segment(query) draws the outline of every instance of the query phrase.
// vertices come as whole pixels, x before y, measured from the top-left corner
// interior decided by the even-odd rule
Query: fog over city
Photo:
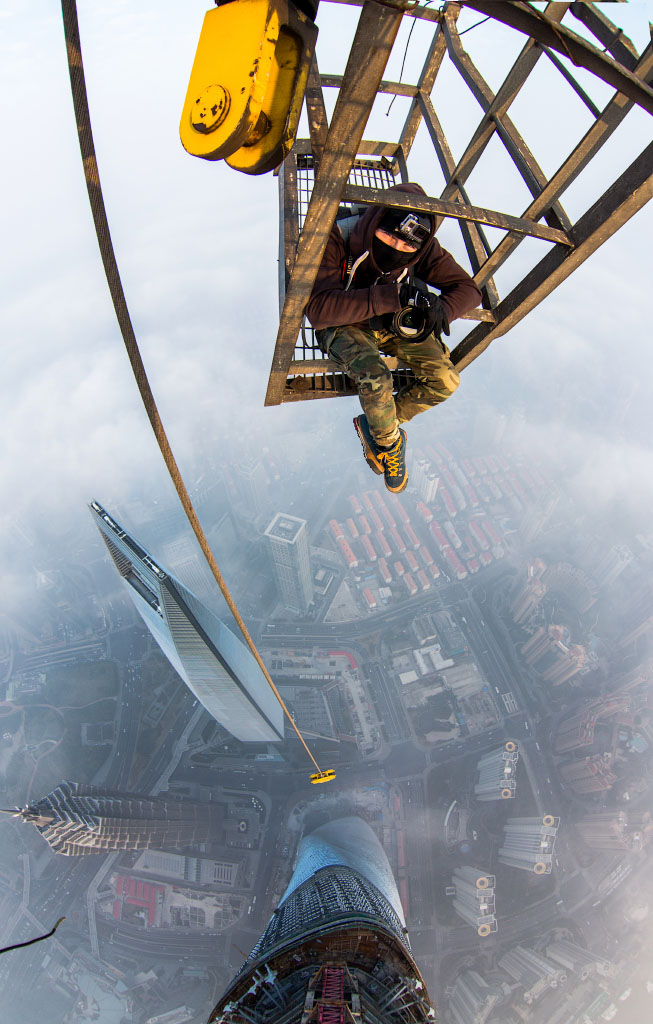
[[[308,784],[313,766],[287,723],[283,741],[234,738],[246,718],[211,715],[146,617],[162,598],[152,569],[134,583],[109,542],[124,530],[176,584],[172,599],[190,621],[222,622],[239,633],[180,508],[131,375],[98,253],[77,142],[60,8],[7,2],[0,17],[0,77],[9,156],[4,161],[2,312],[4,362],[0,390],[6,427],[0,462],[5,497],[0,514],[0,802],[5,809],[34,807],[51,794],[71,800],[87,786],[122,795],[106,818],[157,819],[149,839],[55,853],[42,823],[4,814],[0,823],[1,946],[24,942],[65,918],[52,940],[0,957],[5,1022],[204,1022],[258,940],[289,884],[302,836],[345,816],[361,817],[376,834],[394,873],[415,959],[442,1024],[458,1024],[457,999],[473,974],[485,995],[474,1024],[641,1022],[653,1016],[653,888],[649,878],[652,751],[653,497],[650,205],[641,210],[520,323],[466,368],[455,396],[408,425],[409,488],[391,496],[365,464],[351,422],[360,409],[356,398],[262,407],[278,322],[278,182],[189,157],[179,144],[179,118],[206,3],[78,3],[79,25],[98,165],[125,295],[159,410],[209,543],[269,671],[319,762],[338,776],[328,787]],[[544,60],[509,112],[547,175],[555,171],[592,119]],[[574,222],[651,140],[650,117],[637,107],[561,200]],[[466,185],[472,204],[521,215],[531,197],[495,137]],[[432,97],[456,159],[479,121],[480,109],[445,62]],[[494,91],[523,46],[523,37],[490,20],[462,38]],[[317,51],[321,73],[343,74],[360,8],[322,3]],[[402,24],[384,78],[406,81],[419,77],[433,26]],[[601,5],[641,52],[649,45],[652,3]],[[465,868],[490,879],[486,935],[459,910]],[[375,105],[365,137],[397,139],[411,101],[385,95]],[[542,821],[542,868],[515,866],[514,818]],[[410,178],[438,196],[443,180],[422,127],[409,160]],[[298,599],[285,590],[272,528],[279,512],[292,525]],[[495,276],[503,296],[549,249],[531,237]],[[446,219],[437,236],[463,267],[470,267],[458,224]],[[600,108],[613,92],[580,68],[576,76]],[[505,800],[482,789],[499,764],[508,766]],[[452,324],[451,349],[469,331],[469,321]],[[481,15],[463,8],[458,28],[472,28]],[[254,700],[250,724],[270,718]]]

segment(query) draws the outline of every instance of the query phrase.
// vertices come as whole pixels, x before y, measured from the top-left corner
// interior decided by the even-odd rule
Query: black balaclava
[[[385,273],[391,272],[407,266],[412,258],[417,258],[417,252],[413,253],[398,250],[384,242],[375,235],[372,242],[372,253],[373,259],[378,268]]]
[[[420,250],[431,235],[432,221],[429,215],[388,208],[384,212],[377,226],[392,235],[415,246],[415,252],[411,252],[398,250],[374,236],[372,246],[372,255],[377,266],[386,273],[405,267],[416,261]]]

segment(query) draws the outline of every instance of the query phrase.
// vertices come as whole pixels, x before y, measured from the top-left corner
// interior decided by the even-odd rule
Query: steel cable
[[[146,373],[129,314],[110,234],[93,141],[78,25],[76,0],[62,0],[62,11],[72,95],[83,167],[97,239],[114,308],[124,343],[141,398],[168,471],[188,520],[219,588],[251,652],[292,727],[318,772],[323,774],[271,678],[236,606],[212,553],[183,480],[164,429]]]

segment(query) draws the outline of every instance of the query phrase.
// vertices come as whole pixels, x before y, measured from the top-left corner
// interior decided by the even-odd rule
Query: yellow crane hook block
[[[192,69],[180,125],[181,143],[189,154],[209,160],[226,159],[230,166],[249,174],[262,174],[279,166],[293,145],[317,35],[316,25],[290,0],[231,0],[206,13]]]
[[[334,780],[336,777],[336,772],[332,769],[321,771],[310,775],[310,780],[312,784],[322,784]]]

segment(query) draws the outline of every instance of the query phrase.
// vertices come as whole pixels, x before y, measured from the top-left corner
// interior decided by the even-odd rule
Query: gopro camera
[[[420,247],[428,240],[430,233],[430,227],[425,227],[418,217],[413,213],[409,213],[400,223],[395,230],[395,234],[399,235],[408,242]]]

